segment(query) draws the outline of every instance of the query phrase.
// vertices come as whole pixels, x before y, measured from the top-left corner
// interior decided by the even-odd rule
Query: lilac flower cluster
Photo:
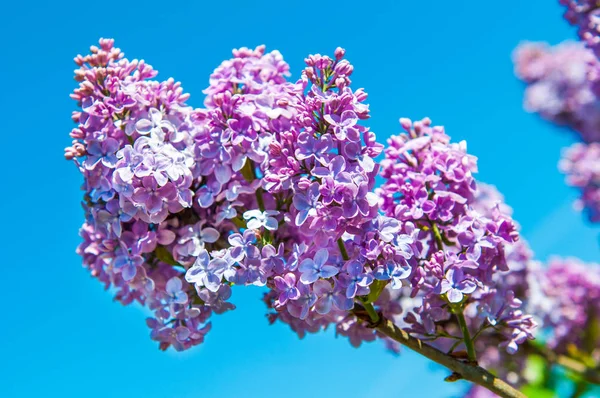
[[[515,276],[511,271],[504,276],[511,279],[510,284],[519,281],[517,285],[512,285],[518,290],[522,290],[526,308],[534,314],[541,324],[541,335],[546,348],[552,351],[553,355],[564,355],[580,363],[596,364],[600,362],[600,336],[597,332],[600,320],[600,308],[597,304],[600,294],[600,264],[586,264],[575,258],[552,258],[547,266],[543,267],[528,256],[515,257],[516,264],[521,263],[521,269]],[[509,362],[504,354],[495,347],[493,341],[488,341],[487,347],[481,347],[480,363],[514,385],[521,386],[531,382],[532,372],[527,369],[529,354],[539,354],[538,350],[531,347],[514,355]],[[473,386],[467,391],[466,398],[486,398],[492,396],[488,391],[477,386]],[[548,362],[546,371],[549,372],[552,364]]]
[[[404,259],[413,255],[405,244],[395,245],[394,236],[400,223],[378,216],[377,197],[372,193],[377,167],[373,159],[383,150],[369,130],[359,122],[369,117],[365,91],[349,89],[352,67],[343,57],[344,51],[338,48],[335,59],[318,55],[309,57],[302,79],[294,84],[285,81],[289,68],[277,51],[266,55],[263,48],[234,50],[234,59],[224,62],[211,76],[204,109],[193,109],[185,104],[188,97],[172,79],[162,82],[151,80],[157,73],[142,61],[127,61],[111,40],[103,40],[87,56],[77,56],[79,87],[72,96],[81,107],[72,117],[78,125],[72,132],[73,144],[66,151],[66,158],[73,159],[84,177],[86,222],[81,231],[83,242],[78,250],[91,274],[116,291],[116,298],[125,305],[137,300],[155,313],[147,322],[161,348],[185,349],[201,342],[209,327],[208,316],[235,308],[229,301],[232,285],[267,285],[275,298],[271,306],[301,322],[333,312],[347,317],[355,297],[368,294],[376,270],[396,258]],[[353,327],[347,322],[340,327],[349,336]]]
[[[599,324],[600,308],[597,303],[600,292],[600,264],[585,264],[579,260],[572,258],[563,259],[557,258],[551,259],[546,267],[533,260],[531,252],[524,241],[520,240],[506,247],[506,257],[510,270],[497,275],[497,282],[506,290],[512,290],[523,302],[522,307],[532,314],[540,326],[541,341],[556,355],[565,355],[586,363],[598,363],[600,359],[600,336],[596,331]],[[539,353],[536,349],[529,346],[508,358],[504,352],[498,348],[497,335],[491,334],[476,343],[477,350],[481,353],[478,359],[481,365],[512,384],[519,387],[531,382],[532,372],[528,371],[529,355]],[[473,207],[485,214],[503,199],[493,187],[478,184],[477,202]],[[484,398],[492,396],[489,391],[478,386],[472,386],[464,397],[471,398]],[[513,211],[508,207],[503,205],[502,212],[508,215]]]
[[[524,311],[533,317],[528,319],[539,325],[543,319],[539,314],[541,309],[546,308],[547,302],[543,300],[541,289],[537,279],[541,271],[540,264],[533,260],[533,254],[524,240],[520,239],[514,243],[504,245],[505,257],[509,270],[497,273],[493,276],[497,291],[505,292],[506,302],[501,299],[495,301],[492,306],[484,307],[470,307],[468,311],[479,311],[486,315],[489,323],[475,343],[476,350],[480,354],[478,358],[479,364],[513,385],[519,387],[528,382],[525,370],[527,366],[528,351],[527,347],[510,354],[505,350],[501,348],[502,340],[501,335],[494,333],[495,321],[494,310],[513,312],[513,317]],[[476,211],[488,217],[493,217],[494,212],[499,212],[506,217],[511,217],[512,209],[504,203],[504,199],[494,186],[478,183],[474,201],[472,205]],[[466,397],[489,397],[489,391],[474,386],[468,392]],[[540,334],[536,329],[536,335]]]
[[[556,354],[563,354],[572,353],[574,349],[579,350],[579,354],[589,355],[597,364],[600,360],[600,336],[596,333],[600,320],[600,307],[598,303],[600,299],[600,264],[586,263],[574,258],[554,258],[549,261],[548,267],[539,278],[541,289],[547,303],[543,311],[538,311],[543,320],[544,327],[550,332],[546,343]]]
[[[282,66],[279,53],[263,56],[263,47],[253,50],[234,51],[235,58],[222,64],[213,74],[205,103],[213,114],[205,146],[211,146],[219,129],[231,134],[231,130],[240,129],[230,138],[219,133],[219,147],[232,152],[220,157],[231,163],[231,179],[239,171],[247,183],[238,178],[230,190],[245,185],[243,193],[251,193],[252,198],[228,203],[227,193],[222,205],[218,199],[199,204],[210,210],[214,203],[234,210],[235,232],[228,235],[224,249],[208,253],[187,270],[186,279],[200,289],[216,290],[225,284],[237,284],[266,286],[270,289],[265,302],[277,311],[270,316],[272,321],[278,318],[288,322],[298,330],[315,329],[348,317],[355,297],[367,294],[373,280],[372,269],[378,256],[378,247],[372,247],[369,254],[361,255],[361,246],[380,246],[378,224],[371,228],[368,243],[353,237],[377,219],[377,199],[372,191],[377,168],[373,160],[381,151],[381,146],[375,143],[373,134],[358,122],[368,117],[368,106],[363,103],[367,96],[361,89],[354,93],[349,86],[352,67],[343,57],[343,49],[336,50],[336,59],[318,55],[309,56],[302,78],[293,85],[280,77],[287,72],[287,66]],[[394,246],[389,244],[389,259],[395,255]],[[388,242],[393,231],[383,227]],[[279,74],[266,73],[275,69]],[[227,138],[236,144],[230,146]]]
[[[593,142],[588,144],[582,143],[576,143],[563,151],[563,156],[559,164],[560,170],[567,175],[567,183],[572,186],[577,187],[581,189],[581,196],[576,203],[576,208],[587,211],[589,220],[596,223],[600,222],[600,142]]]
[[[520,45],[514,52],[515,72],[520,79],[527,83],[524,102],[525,110],[538,113],[545,119],[558,125],[565,126],[578,132],[585,142],[600,141],[600,102],[594,92],[592,83],[589,76],[590,65],[599,63],[594,54],[581,43],[575,42],[566,42],[553,47],[543,43],[535,43],[527,42]]]
[[[593,50],[596,56],[600,56],[600,4],[595,0],[559,0],[560,4],[567,7],[564,16],[567,21],[578,28],[578,34],[580,38],[589,48]]]
[[[125,59],[112,40],[101,38],[99,47],[91,46],[91,54],[74,58],[79,67],[74,76],[81,83],[72,95],[81,108],[72,114],[77,126],[71,133],[73,145],[66,149],[66,158],[74,160],[84,177],[84,208],[87,220],[81,230],[83,241],[78,250],[92,275],[114,290],[118,301],[126,305],[135,301],[145,305],[154,313],[148,320],[153,339],[159,341],[162,349],[173,346],[177,349],[184,349],[201,342],[211,325],[206,322],[212,310],[204,305],[192,305],[193,299],[190,285],[183,281],[180,271],[173,267],[174,260],[165,248],[178,240],[180,224],[172,216],[192,207],[194,170],[193,134],[197,128],[192,109],[184,103],[189,97],[173,79],[160,82],[153,80],[157,73],[143,61]]]
[[[83,241],[79,248],[85,266],[124,304],[140,302],[154,314],[146,321],[161,348],[186,349],[202,342],[210,327],[209,317],[236,308],[230,301],[233,285],[262,286],[267,290],[264,300],[270,310],[269,320],[286,322],[301,336],[333,325],[337,333],[348,337],[353,346],[379,338],[394,346],[359,314],[378,314],[405,322],[406,329],[426,338],[457,339],[468,345],[468,334],[457,337],[465,315],[470,332],[487,336],[493,329],[510,352],[531,335],[532,321],[520,312],[518,300],[498,282],[498,272],[508,270],[506,247],[518,239],[515,225],[499,204],[483,215],[476,210],[475,158],[467,154],[464,143],[452,144],[441,128],[402,119],[406,133],[392,139],[381,172],[387,183],[375,194],[375,179],[380,170],[374,159],[384,150],[365,123],[370,114],[365,91],[351,89],[352,66],[344,57],[344,49],[336,49],[334,56],[310,55],[298,82],[288,82],[289,67],[278,52],[265,53],[264,46],[234,50],[232,59],[224,61],[210,77],[203,108],[191,108],[178,82],[153,80],[157,73],[142,61],[127,61],[111,40],[103,40],[86,56],[77,56],[76,79],[81,83],[72,96],[81,108],[72,116],[78,126],[70,133],[74,141],[66,151],[84,176],[84,208],[87,220],[81,230]],[[416,303],[406,315],[404,298]],[[477,330],[493,325],[484,335]]]
[[[378,168],[373,159],[381,152],[382,146],[375,142],[375,135],[359,122],[369,117],[368,105],[364,104],[367,94],[361,89],[352,91],[350,77],[354,67],[343,59],[344,51],[337,48],[334,59],[316,54],[305,60],[307,65],[300,80],[296,83],[297,93],[293,103],[298,113],[293,128],[276,135],[270,146],[270,163],[264,170],[263,189],[274,196],[286,193],[292,198],[291,202],[278,209],[295,230],[293,250],[281,274],[274,278],[273,290],[265,296],[265,302],[277,311],[269,316],[272,322],[278,319],[289,324],[301,337],[306,332],[316,332],[334,322],[337,334],[348,336],[353,346],[375,338],[374,331],[365,327],[350,311],[354,306],[354,302],[363,300],[373,291],[372,286],[391,282],[397,289],[402,286],[401,280],[407,278],[411,269],[407,261],[412,255],[412,238],[406,235],[398,235],[401,227],[399,221],[378,215],[377,196],[372,192]]]
[[[559,0],[561,4],[567,7],[564,16],[567,21],[578,28],[578,34],[580,39],[593,57],[592,61],[588,59],[586,67],[588,80],[596,96],[600,96],[600,63],[598,59],[600,56],[600,2],[593,0]],[[567,59],[566,65],[570,65],[570,61],[578,64],[581,61],[577,58],[574,60]],[[598,134],[596,134],[594,141],[599,141]],[[584,141],[588,142],[593,140],[586,139],[584,135]]]
[[[575,144],[564,152],[558,168],[567,175],[567,184],[581,189],[581,197],[576,204],[577,209],[587,211],[590,221],[600,222],[600,179],[598,170],[600,166],[598,146],[600,139],[600,105],[598,85],[595,71],[600,70],[600,63],[592,51],[588,49],[581,43],[566,43],[553,47],[537,43],[524,43],[515,52],[516,74],[528,84],[525,94],[525,108],[533,112],[537,112],[547,120],[567,127],[578,133],[584,142]]]
[[[442,126],[432,126],[429,118],[413,123],[407,119],[400,119],[405,132],[390,139],[381,171],[385,181],[379,191],[384,213],[399,220],[414,238],[415,262],[409,281],[412,288],[411,299],[403,300],[409,305],[398,322],[403,323],[413,332],[443,349],[452,351],[464,344],[467,351],[472,351],[473,338],[486,339],[486,330],[493,329],[495,337],[510,354],[516,352],[519,344],[533,337],[533,330],[536,325],[531,316],[524,313],[512,287],[504,282],[501,275],[509,270],[508,249],[518,241],[517,228],[501,202],[483,203],[487,193],[478,190],[473,175],[477,170],[475,157],[467,154],[465,142],[451,143]],[[469,352],[470,359],[474,360],[474,352]]]

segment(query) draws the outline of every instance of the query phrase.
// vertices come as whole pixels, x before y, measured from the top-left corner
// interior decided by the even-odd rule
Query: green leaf
[[[528,398],[553,398],[557,396],[554,391],[546,388],[529,385],[525,385],[527,386],[522,387],[521,392],[525,394]]]
[[[252,161],[251,163],[250,159],[246,159],[244,165],[241,170],[240,169],[242,176],[247,180],[245,181],[252,182],[255,178],[255,174],[253,168]]]
[[[376,280],[371,284],[370,289],[370,291],[367,297],[366,302],[370,303],[374,303],[378,298],[381,293],[385,287],[387,283],[387,281],[380,280]]]
[[[546,368],[547,364],[544,358],[538,355],[531,355],[527,358],[527,362],[525,372],[525,376],[531,386],[543,386],[545,383],[546,372]]]
[[[588,325],[584,335],[584,349],[587,355],[585,355],[584,362],[588,367],[595,367],[596,365],[595,361],[589,353],[591,353],[595,351],[598,339],[600,338],[600,319],[594,315],[593,311],[588,311]]]
[[[230,220],[231,221],[239,228],[246,228],[246,222],[238,216],[239,217],[235,217]]]
[[[157,258],[161,261],[168,264],[173,265],[181,266],[173,257],[171,253],[163,246],[158,245],[160,246],[157,246],[154,252]]]

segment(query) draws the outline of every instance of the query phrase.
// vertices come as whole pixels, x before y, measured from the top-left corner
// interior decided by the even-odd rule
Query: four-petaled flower
[[[293,203],[298,212],[295,219],[295,224],[298,226],[302,226],[308,217],[317,215],[317,209],[319,205],[319,201],[318,200],[320,195],[319,190],[319,184],[316,182],[310,185],[310,186],[306,192],[300,192],[296,194],[293,198]]]
[[[296,156],[298,160],[305,160],[313,158],[323,165],[327,165],[327,160],[325,156],[329,151],[332,143],[331,139],[328,135],[324,135],[319,138],[314,138],[312,134],[304,132],[299,134],[296,152]]]
[[[222,185],[217,180],[213,180],[213,181],[199,188],[196,194],[198,203],[202,208],[207,208],[213,204],[217,195],[221,192]]]
[[[294,316],[302,320],[306,319],[310,309],[315,303],[317,300],[317,295],[312,291],[311,286],[300,283],[297,288],[298,292],[298,297],[288,305],[288,312]]]
[[[320,166],[316,167],[312,170],[312,175],[321,178],[325,178],[333,180],[337,183],[351,183],[351,177],[349,173],[345,171],[346,167],[346,163],[343,156],[337,156],[329,162],[328,167],[324,167]]]
[[[450,303],[458,303],[462,302],[464,295],[473,293],[477,287],[476,283],[467,276],[466,276],[461,268],[451,268],[445,273],[445,278],[441,279],[434,289],[433,292],[437,294],[445,294]]]
[[[122,222],[127,222],[131,220],[132,216],[126,213],[120,205],[118,200],[113,199],[106,202],[106,210],[99,210],[96,214],[96,221],[98,225],[104,226],[108,228],[115,236],[120,237],[122,232]]]
[[[216,258],[210,259],[210,255],[206,250],[202,250],[196,260],[192,267],[187,270],[185,277],[187,282],[206,287],[210,291],[215,292],[219,290],[222,278],[229,266],[227,262],[221,258]]]
[[[315,310],[320,314],[324,315],[330,312],[333,304],[338,310],[347,311],[353,307],[353,300],[346,297],[344,290],[339,289],[335,283],[332,287],[331,282],[324,280],[319,280],[314,283],[313,288],[314,293],[319,297],[315,304]]]
[[[280,292],[278,300],[278,305],[284,305],[289,300],[297,300],[300,294],[296,285],[296,276],[292,273],[288,273],[283,277],[277,275],[274,279],[275,286]]]
[[[305,284],[310,284],[316,281],[320,278],[326,279],[336,275],[339,271],[337,267],[329,265],[325,265],[329,257],[329,253],[327,249],[320,249],[314,254],[314,259],[308,258],[304,259],[300,264],[298,269],[302,272],[302,274],[299,280]]]
[[[183,304],[187,303],[188,299],[187,293],[182,290],[182,280],[176,276],[171,278],[167,281],[165,289],[166,293],[166,301],[170,304]]]
[[[242,235],[238,233],[233,234],[228,237],[228,241],[232,247],[231,246],[230,253],[231,257],[236,261],[241,261],[245,257],[255,258],[259,257],[260,253],[259,249],[255,245],[257,241],[256,233],[252,230],[248,229]]]
[[[263,227],[268,230],[272,231],[278,229],[278,220],[274,217],[280,213],[274,210],[269,210],[263,211],[256,209],[252,210],[249,210],[244,213],[243,218],[248,221],[247,224],[247,228],[257,230]]]
[[[114,267],[121,270],[121,274],[124,280],[128,281],[132,280],[135,276],[137,271],[137,267],[142,265],[144,261],[143,257],[137,254],[133,254],[128,251],[130,250],[123,250],[121,255],[117,256],[114,261]]]
[[[324,119],[332,126],[337,139],[343,141],[347,139],[351,141],[358,141],[360,138],[360,133],[358,129],[354,127],[358,123],[358,118],[354,111],[346,110],[339,116],[335,114],[327,115],[324,116]]]
[[[177,190],[173,184],[167,182],[164,186],[159,187],[156,180],[150,176],[142,178],[142,186],[135,189],[132,198],[134,201],[144,206],[144,207],[148,213],[154,213],[158,212],[162,209],[165,202],[176,199],[177,195]]]
[[[364,273],[364,267],[359,261],[355,260],[350,260],[346,265],[346,270],[348,274],[349,278],[346,290],[346,296],[349,298],[354,298],[359,290],[359,288],[365,288],[369,286],[373,281],[373,277],[368,273]]]
[[[148,119],[139,119],[134,126],[137,132],[142,135],[150,135],[157,139],[164,140],[166,133],[176,133],[176,128],[169,120],[164,120],[162,112],[155,108],[150,108],[148,112]],[[131,134],[132,130],[127,130],[125,131]]]
[[[402,281],[408,278],[412,272],[412,268],[405,263],[403,264],[399,264],[393,261],[387,261],[386,263],[375,268],[374,273],[375,279],[382,280],[390,280],[392,281],[391,285],[393,289],[399,289],[403,286]]]
[[[118,160],[116,154],[120,146],[119,142],[115,139],[109,137],[102,141],[92,141],[87,148],[88,157],[84,163],[87,169],[93,169],[100,161],[106,168],[114,168]]]
[[[477,260],[481,257],[482,248],[493,248],[496,246],[494,244],[486,234],[485,227],[479,227],[473,226],[471,229],[459,234],[458,238],[461,243],[468,247],[466,255],[469,260]]]

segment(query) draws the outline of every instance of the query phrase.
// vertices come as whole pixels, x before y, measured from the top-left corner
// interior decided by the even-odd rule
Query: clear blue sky
[[[539,258],[546,259],[550,254],[575,255],[589,261],[600,258],[597,237],[600,229],[589,227],[570,207],[575,193],[565,186],[556,166],[561,147],[569,143],[571,137],[522,110],[522,86],[513,76],[510,52],[523,39],[557,42],[574,37],[574,32],[562,19],[558,1],[531,0],[514,2],[456,1],[347,1],[325,5],[296,1],[149,1],[142,2],[106,1],[10,2],[0,6],[2,94],[0,98],[4,143],[0,164],[7,180],[1,185],[0,206],[3,216],[0,237],[4,314],[0,330],[0,397],[235,397],[396,397],[419,396],[435,398],[456,395],[465,384],[446,384],[442,380],[447,373],[406,350],[396,358],[375,342],[357,350],[331,333],[312,335],[301,341],[283,325],[268,326],[259,288],[234,289],[236,311],[214,318],[213,328],[204,345],[185,353],[161,352],[149,338],[143,309],[115,304],[108,293],[82,269],[75,249],[83,214],[79,205],[81,177],[74,166],[62,159],[63,147],[69,143],[72,80],[73,56],[84,51],[100,37],[113,37],[130,58],[143,58],[160,71],[159,78],[175,77],[192,95],[190,103],[200,107],[210,72],[236,47],[266,44],[269,49],[280,49],[297,78],[307,53],[332,53],[336,46],[343,46],[355,68],[354,87],[365,87],[370,96],[372,127],[382,142],[398,130],[397,118],[430,116],[436,124],[444,124],[452,138],[468,140],[470,152],[479,157],[480,179],[497,185],[507,198]]]

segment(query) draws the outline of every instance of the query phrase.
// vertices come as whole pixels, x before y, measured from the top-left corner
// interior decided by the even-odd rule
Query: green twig
[[[384,317],[381,317],[376,327],[377,330],[393,340],[406,346],[435,362],[446,367],[455,373],[457,377],[467,380],[488,389],[501,397],[508,398],[527,398],[524,394],[520,392],[501,379],[496,377],[484,369],[471,362],[467,363],[459,360],[435,348],[412,336]],[[368,322],[371,320],[366,318],[366,314],[355,313],[358,317]]]
[[[377,324],[380,320],[379,314],[377,313],[372,304],[363,300],[360,300],[362,304],[369,316],[373,324]]]
[[[256,195],[257,203],[259,207],[260,210],[264,212],[265,210],[264,200],[262,194],[262,188],[258,188],[255,193]]]
[[[348,253],[347,253],[344,242],[343,242],[342,238],[339,238],[337,241],[338,246],[341,253],[342,257],[344,261],[348,261],[349,259]]]
[[[254,163],[250,159],[246,159],[245,163],[241,170],[241,173],[245,179],[249,182],[253,181],[257,179]],[[265,211],[265,207],[262,192],[262,188],[258,188],[255,193],[257,201],[258,206],[261,211]]]
[[[468,356],[469,360],[476,363],[476,355],[473,342],[470,335],[463,313],[461,311],[455,313],[456,317],[457,317],[460,328],[463,335],[464,341]]]
[[[432,222],[431,221],[431,225],[434,236],[437,246],[438,250],[443,250],[443,241],[442,236],[436,224]]]

